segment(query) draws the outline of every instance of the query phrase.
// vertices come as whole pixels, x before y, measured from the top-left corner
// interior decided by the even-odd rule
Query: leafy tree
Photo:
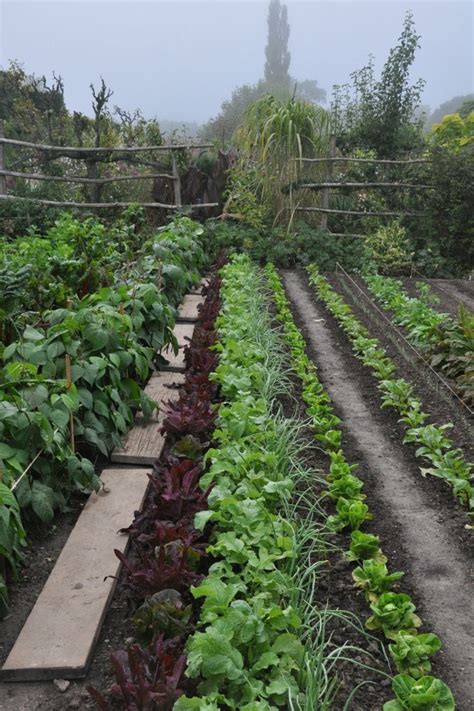
[[[295,97],[307,102],[317,104],[326,100],[326,91],[318,86],[317,80],[306,79],[295,83],[296,88],[295,93]]]
[[[290,29],[288,22],[287,9],[286,5],[281,5],[280,0],[270,0],[268,15],[268,37],[265,52],[266,59],[264,73],[264,78],[268,85],[276,87],[288,87],[290,82],[289,69],[291,56],[288,50],[288,44]]]
[[[470,145],[474,146],[474,110],[463,119],[459,114],[446,115],[441,122],[433,126],[431,131],[430,138],[433,144],[447,149],[453,153],[457,153],[466,146]]]
[[[402,32],[395,47],[390,50],[379,80],[375,80],[373,58],[371,57],[367,65],[351,75],[352,85],[335,87],[332,109],[342,147],[350,150],[356,147],[375,150],[377,156],[381,158],[393,158],[418,148],[421,144],[421,131],[422,121],[415,118],[424,84],[422,78],[410,85],[409,79],[420,37],[416,34],[412,14],[407,12]]]
[[[459,276],[474,269],[474,204],[472,200],[474,185],[474,111],[467,118],[462,119],[459,114],[448,115],[438,124],[434,126],[429,137],[430,143],[430,168],[429,179],[433,189],[428,192],[424,200],[423,210],[427,213],[423,220],[417,222],[412,231],[418,265],[423,271],[437,275],[450,276]]]

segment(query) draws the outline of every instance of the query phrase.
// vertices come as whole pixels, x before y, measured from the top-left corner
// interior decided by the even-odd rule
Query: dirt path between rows
[[[450,296],[458,308],[461,303],[470,311],[474,311],[474,282],[460,279],[457,280],[433,279],[422,279],[431,286],[433,293],[439,296]]]
[[[406,574],[403,589],[411,585],[427,630],[436,632],[442,638],[443,648],[436,670],[452,687],[459,711],[468,711],[474,707],[474,655],[472,643],[474,636],[474,609],[472,595],[472,564],[459,531],[459,520],[445,516],[435,497],[430,496],[429,485],[414,468],[409,454],[383,423],[379,412],[373,411],[357,376],[349,346],[342,349],[328,326],[329,315],[323,306],[312,299],[302,278],[294,272],[284,272],[284,283],[297,317],[306,334],[309,347],[317,364],[322,379],[343,422],[344,441],[353,447],[360,465],[359,474],[367,484],[370,508],[376,513],[373,530],[381,535],[382,544],[389,557],[389,563],[402,563]]]
[[[449,314],[452,318],[456,318],[458,314],[459,308],[462,302],[469,309],[469,305],[466,301],[464,295],[457,294],[456,296],[443,286],[437,287],[433,280],[428,279],[421,277],[414,278],[401,276],[399,278],[407,295],[413,298],[420,298],[420,293],[417,284],[422,282],[430,286],[432,296],[436,298],[436,303],[430,303],[432,309],[440,313]],[[447,279],[446,284],[451,283]]]

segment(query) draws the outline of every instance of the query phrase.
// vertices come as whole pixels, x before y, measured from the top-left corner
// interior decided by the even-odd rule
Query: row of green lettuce
[[[338,689],[333,670],[339,654],[347,659],[351,652],[343,645],[339,651],[329,644],[325,631],[326,610],[316,609],[313,599],[319,569],[326,556],[324,533],[327,521],[316,503],[314,484],[318,475],[304,467],[299,461],[299,434],[302,424],[284,416],[278,406],[278,395],[292,389],[285,375],[288,367],[280,334],[273,328],[261,274],[245,255],[236,256],[222,271],[222,310],[217,322],[219,363],[211,378],[220,385],[221,398],[212,445],[206,456],[207,470],[200,480],[200,487],[213,486],[208,499],[209,510],[197,513],[194,526],[203,531],[210,523],[210,541],[207,551],[214,560],[205,579],[191,593],[202,602],[198,626],[186,645],[188,677],[200,679],[197,697],[181,697],[174,706],[175,711],[231,709],[242,711],[270,711],[281,708],[308,711],[333,708]],[[341,621],[343,612],[335,611]]]
[[[384,711],[402,711],[410,709],[454,709],[454,700],[451,692],[445,683],[429,674],[431,670],[430,657],[441,648],[440,639],[433,633],[417,633],[421,623],[410,595],[392,590],[402,576],[403,572],[389,572],[386,557],[381,550],[378,536],[360,531],[364,523],[372,518],[363,493],[363,482],[354,473],[356,466],[348,463],[342,450],[340,420],[334,413],[330,398],[318,378],[316,367],[307,354],[305,339],[296,325],[280,279],[272,265],[267,265],[266,274],[274,296],[278,319],[282,325],[285,339],[291,354],[293,367],[302,385],[302,396],[316,436],[330,459],[326,484],[328,496],[335,501],[336,512],[328,521],[334,530],[350,529],[352,542],[345,558],[357,564],[352,574],[355,586],[363,591],[372,613],[365,623],[368,629],[380,631],[390,643],[389,650],[398,673],[393,679],[392,686],[396,698],[384,704]]]
[[[132,425],[135,412],[139,410],[149,417],[156,405],[145,393],[143,387],[155,365],[157,351],[167,344],[177,346],[172,332],[176,317],[176,308],[185,292],[197,282],[206,258],[201,243],[202,228],[187,218],[180,218],[164,228],[143,244],[126,274],[118,272],[113,285],[83,297],[72,296],[67,307],[43,312],[35,325],[27,324],[19,338],[1,349],[0,386],[0,557],[8,574],[17,575],[26,539],[24,520],[36,516],[45,522],[51,521],[56,510],[63,510],[72,491],[86,492],[99,486],[94,465],[99,456],[107,457],[120,443],[120,438]],[[0,601],[6,600],[6,581],[0,577]]]
[[[459,309],[458,317],[454,319],[445,313],[441,313],[431,307],[438,302],[437,297],[431,293],[429,286],[424,282],[418,283],[419,297],[411,297],[406,293],[400,280],[393,278],[376,275],[365,278],[368,288],[380,303],[392,312],[392,317],[395,323],[405,328],[408,340],[428,359],[433,367],[437,368],[454,381],[459,394],[469,402],[474,402],[474,314],[468,312],[462,304]]]
[[[404,443],[412,443],[416,446],[415,455],[430,465],[420,469],[423,476],[432,475],[447,482],[460,502],[472,509],[474,505],[474,490],[472,482],[472,465],[467,461],[461,449],[455,447],[446,432],[453,427],[452,423],[438,424],[425,424],[430,415],[424,411],[422,401],[414,395],[413,386],[404,378],[395,378],[396,365],[376,338],[371,337],[370,333],[355,316],[342,297],[332,288],[327,280],[319,271],[315,264],[308,266],[309,279],[317,294],[348,336],[355,354],[362,363],[370,369],[378,381],[378,388],[382,395],[382,407],[390,407],[400,415],[400,421],[405,427]]]
[[[213,438],[215,446],[207,452],[208,469],[199,482],[202,488],[214,485],[208,500],[209,511],[197,513],[194,525],[201,530],[210,522],[213,526],[208,553],[216,558],[203,582],[191,592],[203,602],[198,627],[187,643],[187,676],[201,678],[199,697],[179,699],[174,707],[177,711],[196,709],[200,711],[226,708],[244,711],[267,711],[287,706],[289,695],[296,707],[300,709],[305,650],[299,636],[303,623],[296,607],[291,604],[288,593],[294,586],[290,566],[295,556],[295,531],[290,521],[280,514],[281,500],[289,497],[293,484],[285,466],[288,462],[280,428],[272,413],[272,401],[280,385],[277,378],[281,371],[276,362],[269,363],[270,352],[278,360],[272,338],[257,270],[245,256],[235,258],[222,271],[222,310],[217,321],[219,364],[211,378],[219,383],[222,397]]]

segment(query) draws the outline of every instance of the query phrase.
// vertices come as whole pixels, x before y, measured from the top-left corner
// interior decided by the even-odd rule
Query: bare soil
[[[474,282],[466,279],[428,279],[421,277],[415,278],[402,277],[401,280],[408,294],[413,297],[420,296],[415,284],[420,281],[428,284],[431,288],[432,293],[438,298],[439,302],[432,307],[440,312],[448,313],[455,317],[457,314],[460,306],[463,305],[470,311],[474,311]]]
[[[321,378],[333,400],[336,412],[342,419],[344,447],[348,461],[359,463],[359,475],[363,478],[370,508],[375,514],[373,524],[366,529],[378,534],[392,569],[406,571],[400,588],[410,593],[424,622],[424,629],[436,632],[444,644],[433,667],[433,672],[446,680],[453,690],[459,711],[468,711],[474,707],[474,654],[472,648],[474,629],[474,613],[471,588],[473,578],[472,535],[464,527],[468,518],[441,481],[422,478],[411,447],[402,445],[398,426],[389,413],[380,410],[380,399],[372,376],[353,355],[347,338],[324,306],[316,301],[303,276],[288,271],[284,275],[285,285],[299,323],[305,333],[311,354],[319,369]]]

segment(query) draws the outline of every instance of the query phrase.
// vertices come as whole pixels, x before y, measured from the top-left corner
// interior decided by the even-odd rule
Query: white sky
[[[0,0],[0,65],[6,66],[10,59],[18,59],[30,73],[51,75],[53,69],[64,77],[68,108],[90,113],[90,82],[97,83],[101,74],[114,91],[112,103],[131,109],[139,106],[147,116],[184,121],[204,121],[217,113],[221,103],[237,85],[258,80],[263,74],[267,3],[259,0],[207,0],[148,0],[56,0]],[[330,2],[287,0],[290,26],[291,73],[298,79],[314,79],[330,93],[333,84],[347,81],[351,72],[363,65],[370,53],[375,55],[377,68],[382,64],[401,31],[404,14],[409,9],[413,10],[417,31],[423,36],[412,76],[427,79],[423,102],[434,108],[452,96],[473,92],[474,52],[473,2],[463,1],[378,1],[334,0]]]

